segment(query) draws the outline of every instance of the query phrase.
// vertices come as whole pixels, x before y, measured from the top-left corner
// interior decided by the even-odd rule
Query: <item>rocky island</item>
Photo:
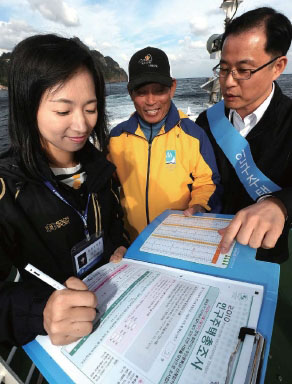
[[[96,50],[91,50],[94,59],[100,66],[104,76],[105,80],[105,82],[109,83],[118,82],[126,82],[128,81],[128,77],[126,72],[121,68],[117,62],[113,60],[110,56],[106,56],[104,57],[100,52]]]
[[[106,83],[121,82],[127,82],[128,78],[127,73],[120,67],[118,63],[108,56],[103,56],[100,52],[96,50],[91,50],[92,54],[95,61],[99,64],[104,76]],[[11,53],[10,52],[4,53],[0,56],[0,89],[7,89],[7,84],[8,70]]]

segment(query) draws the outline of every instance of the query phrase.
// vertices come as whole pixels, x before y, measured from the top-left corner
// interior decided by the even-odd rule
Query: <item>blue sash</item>
[[[255,201],[261,196],[267,194],[281,190],[281,188],[264,175],[258,168],[255,163],[252,156],[249,144],[245,138],[241,136],[239,132],[234,127],[226,117],[224,111],[224,101],[222,100],[207,110],[207,116],[211,131],[216,141],[234,168],[241,182],[251,198]]]

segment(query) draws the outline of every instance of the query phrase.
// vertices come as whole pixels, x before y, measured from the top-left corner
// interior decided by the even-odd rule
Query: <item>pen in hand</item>
[[[55,289],[58,290],[66,289],[66,287],[52,278],[41,271],[32,265],[28,263],[24,269],[32,274]]]
[[[57,290],[61,290],[66,289],[66,287],[49,276],[41,271],[40,270],[29,263],[28,263],[24,269],[27,271],[52,287]],[[95,329],[98,324],[99,316],[99,312],[97,308],[96,309],[96,316],[93,322],[93,323]]]

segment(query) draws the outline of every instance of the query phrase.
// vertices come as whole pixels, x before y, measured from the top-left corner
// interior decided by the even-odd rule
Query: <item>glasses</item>
[[[231,73],[233,78],[237,80],[246,80],[250,79],[253,74],[259,71],[275,61],[282,56],[278,56],[276,57],[265,64],[261,66],[256,69],[236,69],[232,70],[225,68],[220,67],[220,63],[216,65],[213,69],[213,72],[215,76],[221,78],[225,78]]]

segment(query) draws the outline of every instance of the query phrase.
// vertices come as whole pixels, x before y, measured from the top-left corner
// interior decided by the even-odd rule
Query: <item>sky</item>
[[[225,13],[220,6],[224,0],[65,0],[0,0],[0,53],[10,51],[20,41],[29,36],[40,33],[55,33],[67,37],[77,36],[92,49],[98,50],[105,56],[111,56],[127,73],[127,68],[130,57],[138,50],[148,46],[154,46],[162,49],[167,53],[171,64],[172,76],[177,78],[211,76],[211,68],[217,64],[218,60],[211,59],[206,47],[206,42],[212,34],[221,34],[224,30]],[[239,6],[236,16],[260,6],[270,6],[283,13],[292,21],[292,1],[284,0],[243,0]],[[284,73],[292,73],[292,48],[288,53],[289,63]]]

